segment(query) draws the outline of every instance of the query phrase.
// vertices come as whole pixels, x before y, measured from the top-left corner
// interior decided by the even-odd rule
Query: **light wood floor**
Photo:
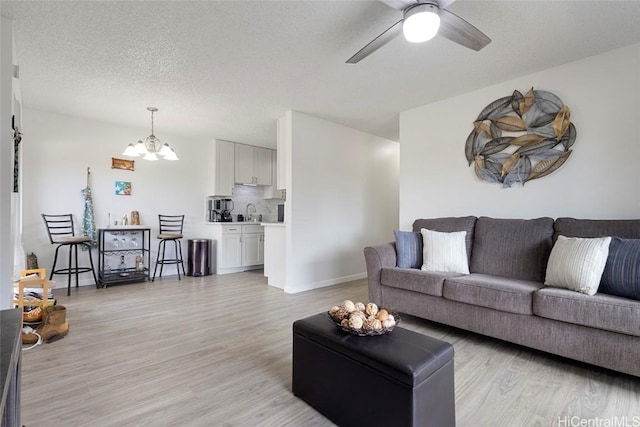
[[[64,339],[23,352],[22,401],[22,423],[27,426],[332,426],[331,422],[291,394],[291,373],[292,321],[323,311],[346,298],[365,301],[367,297],[366,282],[360,281],[293,295],[268,287],[260,272],[201,278],[161,278],[155,282],[116,286],[98,290],[93,287],[74,288],[69,298],[63,289],[56,291],[57,303],[67,307],[70,332]],[[592,367],[404,315],[401,326],[449,341],[455,346],[456,407],[458,426],[573,426],[566,419],[625,419],[630,424],[609,424],[640,427],[640,379]]]

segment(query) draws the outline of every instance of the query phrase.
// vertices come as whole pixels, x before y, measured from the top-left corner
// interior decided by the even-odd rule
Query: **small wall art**
[[[115,184],[115,195],[131,195],[132,193],[132,186],[131,182],[120,181],[116,181]]]
[[[554,93],[531,88],[525,95],[515,89],[512,95],[498,99],[485,107],[474,122],[474,128],[466,140],[465,153],[469,166],[474,165],[476,175],[481,180],[502,184],[503,189],[510,187],[515,183],[523,184],[528,181],[546,176],[560,168],[572,153],[571,149],[576,139],[576,128],[570,121],[570,110]]]
[[[134,171],[134,160],[126,160],[124,159],[112,158],[112,169],[118,169],[125,170]]]

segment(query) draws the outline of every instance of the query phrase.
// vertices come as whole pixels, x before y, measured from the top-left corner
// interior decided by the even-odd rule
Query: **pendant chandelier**
[[[144,141],[140,140],[134,145],[133,143],[129,143],[125,150],[122,154],[126,156],[135,157],[140,155],[144,155],[143,160],[155,161],[159,159],[158,155],[166,160],[179,160],[174,150],[166,143],[161,143],[159,139],[154,134],[154,127],[153,114],[159,110],[154,107],[147,107],[147,110],[151,112],[151,133]]]

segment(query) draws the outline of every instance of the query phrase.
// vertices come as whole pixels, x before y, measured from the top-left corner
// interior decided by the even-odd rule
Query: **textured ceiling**
[[[494,41],[478,53],[438,37],[427,43],[414,45],[399,37],[355,66],[344,61],[401,17],[401,13],[377,1],[172,1],[0,2],[0,13],[13,19],[24,106],[141,128],[149,127],[148,105],[160,108],[155,120],[158,137],[165,133],[200,139],[218,138],[275,148],[276,120],[290,108],[390,139],[398,140],[398,112],[482,87],[640,41],[640,1],[459,1],[448,8],[474,24]]]

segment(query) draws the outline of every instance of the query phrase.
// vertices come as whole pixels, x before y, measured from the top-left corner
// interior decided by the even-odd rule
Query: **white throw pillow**
[[[548,263],[546,273],[545,285],[565,288],[589,295],[594,295],[597,291],[607,260],[611,237],[593,238],[578,238],[559,236],[552,249]]]
[[[422,228],[421,231],[423,238],[423,264],[421,269],[425,271],[454,272],[465,274],[469,274],[469,271],[465,240],[466,236],[466,231],[455,232],[447,233],[434,231]]]

